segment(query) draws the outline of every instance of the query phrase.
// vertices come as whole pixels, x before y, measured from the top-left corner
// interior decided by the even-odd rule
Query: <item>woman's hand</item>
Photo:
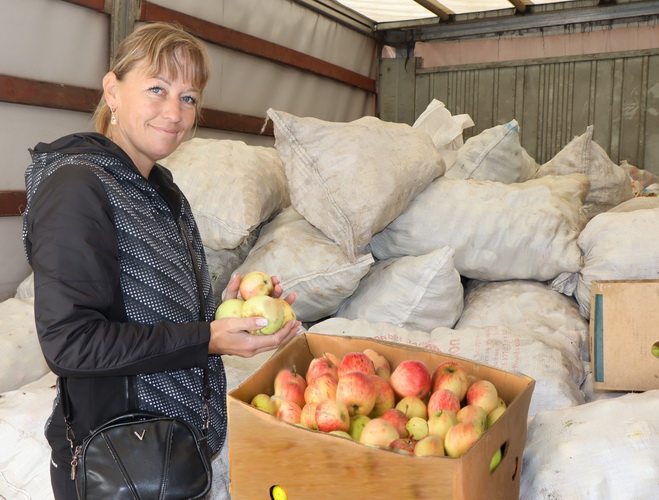
[[[301,322],[296,320],[287,322],[280,330],[270,335],[258,335],[250,334],[247,330],[257,330],[267,325],[267,319],[259,317],[250,317],[246,318],[223,318],[211,322],[211,338],[209,344],[209,354],[218,354],[235,355],[241,357],[251,357],[260,353],[276,349],[297,335],[301,330]],[[240,274],[235,273],[228,284],[224,296],[224,301],[238,297],[241,278]],[[278,276],[271,277],[274,286],[271,296],[279,298],[283,292]],[[284,298],[289,304],[293,304],[296,294],[289,294]]]

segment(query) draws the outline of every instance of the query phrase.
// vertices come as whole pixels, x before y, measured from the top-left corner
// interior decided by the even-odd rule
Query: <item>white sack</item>
[[[267,113],[274,123],[275,147],[284,165],[289,186],[292,206],[313,225],[319,229],[342,249],[351,262],[355,261],[376,232],[380,231],[403,211],[412,199],[434,179],[444,173],[445,165],[427,133],[405,124],[386,122],[375,117],[367,116],[349,123],[335,123],[312,118],[300,118],[271,108]]]
[[[14,298],[21,299],[27,298],[34,297],[34,274],[32,271],[29,276],[22,281],[19,285],[16,291]]]
[[[429,331],[438,326],[452,327],[460,317],[463,309],[463,287],[460,275],[455,268],[453,258],[454,250],[448,246],[419,257],[410,256],[381,261],[374,264],[367,275],[362,279],[356,291],[341,304],[336,316],[351,319],[365,319],[372,322],[384,321],[406,329]]]
[[[502,182],[506,184],[524,182],[534,177],[539,166],[520,144],[519,131],[519,125],[515,119],[506,124],[493,127],[485,130],[479,134],[468,139],[457,152],[456,161],[447,169],[445,176],[451,178],[472,179]]]
[[[520,496],[521,500],[555,499],[570,500],[637,499],[659,499],[659,395],[659,391],[655,390],[594,402],[571,408],[538,413],[529,425],[522,470]]]
[[[608,210],[608,212],[628,212],[643,209],[654,209],[659,208],[659,196],[638,196],[623,202],[616,206]]]
[[[585,403],[584,395],[579,388],[584,377],[579,349],[560,336],[546,338],[542,335],[526,329],[500,327],[468,328],[457,330],[441,327],[428,332],[407,330],[385,323],[370,323],[364,320],[348,320],[341,318],[331,318],[312,326],[309,330],[316,333],[374,338],[422,347],[469,359],[515,373],[522,373],[537,380],[529,410],[529,418],[542,410],[564,408]]]
[[[3,360],[0,364],[0,392],[15,390],[28,383],[34,382],[46,374],[49,370],[41,349],[36,331],[34,315],[34,297],[22,299],[10,298],[0,303],[0,351],[3,355]]]
[[[577,242],[583,254],[583,266],[579,273],[566,273],[559,276],[552,282],[552,288],[567,295],[575,294],[583,318],[590,319],[590,305],[591,285],[593,280],[634,280],[659,278],[659,208],[626,212],[612,212],[602,213],[590,220],[580,235]]]
[[[517,184],[439,177],[413,200],[405,211],[382,231],[374,236],[371,242],[371,251],[379,261],[408,255],[422,255],[446,246],[455,248],[455,267],[462,276],[487,281],[517,279],[550,280],[563,271],[577,272],[581,267],[581,253],[575,241],[585,224],[582,203],[588,189],[588,178],[581,173],[567,176],[550,176]]]
[[[441,149],[458,150],[464,143],[462,134],[465,129],[474,126],[474,122],[468,114],[462,114],[453,116],[441,101],[433,99],[428,105],[421,115],[417,118],[412,126],[417,129],[426,131],[430,136],[436,148]]]
[[[588,176],[590,181],[590,187],[584,203],[584,208],[589,219],[633,197],[632,186],[629,174],[621,167],[612,162],[604,149],[593,140],[593,127],[591,124],[583,135],[576,137],[550,160],[541,166],[537,173],[537,178],[546,175],[562,175],[576,173],[582,173]]]
[[[291,293],[297,293],[297,298],[293,306],[299,320],[303,322],[315,321],[334,314],[338,309],[342,301],[353,293],[374,262],[371,254],[358,255],[354,262],[350,261],[338,245],[309,223],[292,207],[288,207],[262,228],[258,240],[245,260],[237,270],[243,276],[248,272],[257,270],[278,276],[285,295]]]
[[[172,172],[174,180],[190,202],[204,245],[212,250],[232,249],[241,244],[257,226],[266,220],[274,213],[290,204],[286,179],[282,164],[274,148],[248,145],[241,141],[195,138],[183,143],[169,156],[159,162]]]
[[[551,289],[547,283],[527,280],[514,280],[499,282],[481,282],[472,280],[466,286],[464,311],[454,328],[500,326],[532,330],[546,337],[560,335],[580,350],[582,360],[589,359],[588,341],[589,323],[581,315],[576,300]]]
[[[51,413],[56,392],[56,377],[52,372],[48,372],[42,377],[16,390],[0,394],[0,497],[9,500],[53,500],[50,478],[50,447],[44,435],[44,426]]]

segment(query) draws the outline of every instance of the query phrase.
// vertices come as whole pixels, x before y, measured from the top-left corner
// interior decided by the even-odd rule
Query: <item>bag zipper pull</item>
[[[81,447],[80,445],[75,448],[75,452],[73,458],[71,462],[71,480],[75,480],[76,475],[76,471],[78,463],[78,457],[81,451]]]

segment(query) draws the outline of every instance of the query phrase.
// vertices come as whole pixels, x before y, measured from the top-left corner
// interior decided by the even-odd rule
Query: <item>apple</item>
[[[389,362],[384,356],[373,349],[367,347],[363,352],[372,360],[376,374],[386,374],[387,376],[382,378],[386,380],[388,379],[391,373],[391,367]]]
[[[359,442],[362,431],[366,424],[371,420],[368,416],[364,415],[355,415],[350,418],[350,423],[348,433],[355,441]]]
[[[346,405],[337,400],[325,400],[317,404],[316,409],[316,423],[319,431],[328,432],[335,430],[340,430],[348,433],[350,422],[350,417]]]
[[[395,427],[399,434],[399,438],[406,438],[410,435],[406,427],[407,422],[409,419],[402,411],[396,408],[391,408],[383,413],[383,414],[380,418],[384,419],[391,423]]]
[[[493,410],[487,415],[486,424],[486,428],[489,429],[500,417],[506,410],[506,408],[502,407],[498,407]]]
[[[430,435],[434,435],[444,439],[449,428],[458,423],[456,413],[450,410],[441,410],[430,415],[428,419],[428,431]]]
[[[651,349],[652,355],[658,358],[659,358],[659,345],[655,345],[657,344],[653,345]]]
[[[363,427],[359,443],[380,448],[389,449],[392,442],[399,438],[399,433],[390,422],[382,418],[376,418],[371,420]]]
[[[272,396],[262,393],[254,396],[251,401],[251,406],[263,411],[272,415],[276,415],[277,406]]]
[[[284,319],[283,324],[285,324],[292,320],[296,320],[297,318],[296,314],[291,304],[289,304],[286,300],[279,298],[274,298],[281,306],[284,312]]]
[[[376,401],[377,391],[376,387],[369,374],[356,371],[345,374],[339,378],[336,390],[336,399],[344,403],[348,408],[350,415],[368,415],[372,410]]]
[[[403,360],[392,372],[389,382],[397,396],[400,398],[407,396],[414,396],[422,399],[427,396],[430,391],[431,385],[431,375],[425,363],[419,360]]]
[[[323,356],[329,359],[334,366],[337,366],[337,370],[340,363],[340,359],[336,355],[331,352],[323,352]],[[337,377],[338,375],[338,370],[337,372]]]
[[[489,472],[492,473],[498,466],[501,461],[502,457],[502,455],[501,448],[498,448],[495,452],[491,460],[489,467]]]
[[[440,437],[432,435],[427,435],[416,443],[413,454],[416,456],[445,456],[444,445],[443,441]]]
[[[315,413],[316,411],[317,403],[306,403],[302,408],[300,419],[300,423],[305,427],[309,429],[316,430],[318,429]]]
[[[242,317],[241,310],[245,300],[237,299],[229,299],[222,302],[220,304],[217,308],[215,314],[215,319],[230,318],[238,318]]]
[[[467,422],[471,421],[479,425],[484,429],[488,428],[487,427],[487,420],[488,416],[485,412],[482,407],[475,405],[465,405],[458,411],[456,415],[458,422]]]
[[[371,375],[371,379],[375,385],[376,391],[376,397],[373,409],[369,415],[372,418],[376,418],[382,415],[387,410],[395,407],[395,395],[390,385],[378,375]]]
[[[306,382],[309,384],[315,378],[324,374],[331,374],[336,379],[338,379],[338,365],[334,364],[330,358],[325,355],[321,356],[322,357],[313,358],[310,362],[305,375]]]
[[[407,438],[399,438],[393,441],[392,441],[390,445],[393,451],[404,454],[409,455],[413,455],[414,453],[415,441],[411,439]]]
[[[280,383],[274,393],[274,397],[284,401],[289,401],[295,403],[301,408],[305,405],[305,388],[294,380],[288,380]]]
[[[250,333],[260,335],[266,335],[275,333],[284,325],[284,310],[275,298],[265,295],[258,295],[245,300],[241,309],[241,316],[245,318],[248,317],[262,317],[268,319],[268,324],[260,329],[249,331]]]
[[[318,403],[327,399],[336,399],[337,387],[338,382],[334,376],[328,373],[315,377],[306,388],[304,392],[304,398],[306,403]]]
[[[426,403],[421,399],[417,397],[413,396],[405,396],[396,404],[395,408],[400,410],[409,418],[416,416],[426,418],[428,413]]]
[[[467,372],[464,366],[456,361],[446,361],[437,365],[432,374],[432,382],[431,391],[434,392],[442,388],[451,390],[455,393],[459,401],[463,400],[470,384]]]
[[[410,438],[416,441],[418,441],[422,439],[428,435],[428,423],[426,419],[421,417],[411,417],[406,424],[406,428],[409,433]]]
[[[500,407],[507,408],[507,404],[499,395],[498,400],[498,407]]]
[[[498,398],[498,393],[496,387],[488,380],[481,379],[476,381],[471,384],[467,392],[466,397],[467,404],[474,404],[480,406],[485,410],[486,414],[489,414],[493,409],[497,407],[499,403]]]
[[[375,374],[375,369],[373,363],[369,357],[362,352],[349,352],[343,356],[338,366],[338,375],[339,379],[346,374],[352,372],[361,372],[370,375]]]
[[[484,431],[483,431],[482,427],[473,422],[463,422],[455,425],[450,428],[445,436],[444,443],[446,454],[451,457],[460,457],[478,440]]]
[[[288,423],[295,424],[300,424],[301,414],[302,410],[300,406],[295,403],[291,401],[282,401],[277,410],[276,417],[281,420]]]
[[[274,286],[271,277],[266,273],[259,271],[253,271],[247,273],[241,280],[239,287],[240,295],[244,301],[256,296],[268,296],[272,293]]]
[[[339,430],[333,430],[335,431],[331,431],[327,434],[329,434],[343,438],[353,440],[353,439],[349,433],[345,431]]]
[[[275,395],[278,391],[278,388],[285,382],[291,381],[301,386],[303,389],[306,388],[306,381],[304,377],[294,369],[282,368],[284,369],[280,369],[275,377],[274,384],[274,389]]]
[[[456,413],[461,409],[460,401],[454,392],[448,389],[439,389],[432,393],[427,403],[428,413],[431,414],[443,410],[450,410]]]

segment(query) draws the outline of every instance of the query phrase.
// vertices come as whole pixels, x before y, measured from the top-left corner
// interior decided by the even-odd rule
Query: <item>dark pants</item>
[[[71,468],[69,464],[56,463],[51,459],[50,471],[51,475],[51,482],[55,500],[76,500],[78,499],[75,487],[75,481],[71,480]]]

